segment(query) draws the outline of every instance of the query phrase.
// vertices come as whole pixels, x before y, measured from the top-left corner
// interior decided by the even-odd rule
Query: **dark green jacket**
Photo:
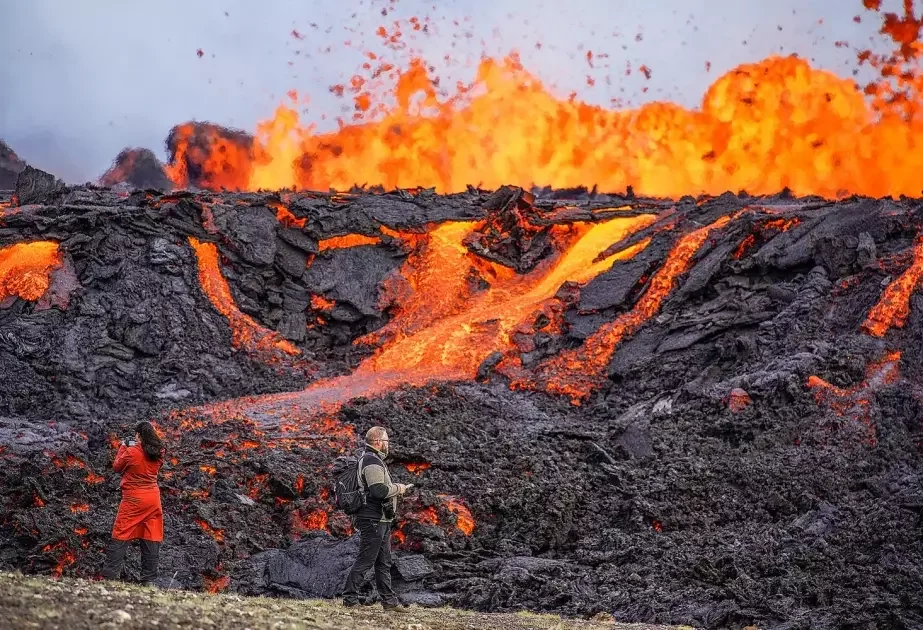
[[[384,456],[377,450],[369,446],[360,460],[362,485],[366,492],[366,504],[354,516],[359,519],[369,519],[381,522],[393,522],[397,506],[398,486],[392,482],[389,470],[384,461]]]

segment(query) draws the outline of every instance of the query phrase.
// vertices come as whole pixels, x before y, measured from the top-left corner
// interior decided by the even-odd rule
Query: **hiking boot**
[[[403,613],[409,611],[409,606],[398,601],[396,602],[383,602],[382,606],[385,612],[396,612]]]
[[[343,607],[349,608],[351,607],[355,607],[359,606],[359,602],[358,600],[346,599],[344,598],[342,602]]]

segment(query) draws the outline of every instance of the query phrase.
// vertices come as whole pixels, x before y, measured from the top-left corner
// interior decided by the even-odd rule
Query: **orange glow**
[[[42,508],[45,506],[45,502],[38,494],[34,494],[33,499],[33,507]]]
[[[295,482],[294,486],[295,492],[299,495],[303,493],[304,487],[304,478],[302,475],[298,475]]]
[[[75,503],[70,505],[70,509],[74,514],[81,513],[85,513],[89,512],[90,508],[89,504],[83,503]]]
[[[248,493],[249,499],[256,500],[258,499],[263,488],[266,485],[269,475],[264,473],[255,475],[252,479],[248,480],[247,484],[249,489]]]
[[[206,592],[210,594],[216,594],[226,590],[230,583],[231,579],[228,575],[214,577],[203,575],[203,586]]]
[[[584,283],[611,267],[615,261],[629,259],[647,246],[647,240],[599,261],[591,261],[609,246],[653,222],[652,214],[637,217],[612,219],[600,224],[577,224],[575,240],[560,256],[525,275],[497,276],[493,285],[479,293],[471,295],[467,287],[473,256],[461,242],[473,229],[473,224],[453,223],[438,227],[430,233],[426,250],[418,256],[412,256],[402,269],[402,276],[409,287],[397,305],[397,313],[385,327],[361,341],[370,342],[388,340],[375,355],[362,363],[356,370],[355,375],[403,372],[409,382],[423,382],[436,378],[473,378],[484,359],[496,350],[507,350],[512,346],[511,333],[553,296],[565,281]]]
[[[392,539],[395,545],[401,545],[405,544],[406,540],[406,535],[402,529],[398,528],[393,531],[392,535]]]
[[[406,518],[409,520],[432,525],[439,525],[439,520],[436,511],[433,507],[426,507],[418,511],[408,514]]]
[[[186,184],[185,162],[191,159],[206,175],[200,184],[208,188],[347,190],[356,182],[393,188],[435,187],[438,192],[462,192],[468,184],[494,188],[504,184],[549,185],[560,188],[597,185],[601,190],[618,191],[631,186],[642,195],[667,196],[745,190],[753,194],[771,194],[788,187],[798,195],[818,194],[832,199],[845,192],[875,196],[918,195],[923,158],[915,149],[923,140],[923,120],[902,117],[895,107],[876,118],[888,95],[882,86],[871,90],[868,100],[853,80],[813,67],[802,58],[773,56],[759,62],[743,64],[720,77],[707,89],[698,108],[689,110],[671,102],[653,102],[636,109],[609,109],[552,93],[512,55],[502,60],[486,59],[479,64],[474,83],[441,100],[422,59],[415,59],[400,73],[393,90],[396,106],[374,102],[377,96],[359,87],[355,124],[343,124],[337,131],[320,134],[300,124],[296,109],[280,104],[272,119],[259,124],[254,148],[216,137],[207,151],[181,143],[169,176],[181,186]],[[911,74],[917,94],[923,79]]]
[[[200,470],[210,476],[214,476],[216,473],[216,467],[209,465],[200,465]]]
[[[588,338],[580,348],[562,352],[539,366],[540,381],[528,376],[513,364],[507,364],[505,370],[511,377],[513,387],[543,387],[547,392],[569,395],[575,404],[585,398],[601,383],[605,369],[617,347],[624,337],[633,333],[656,313],[680,276],[688,270],[695,255],[713,230],[722,228],[731,220],[731,216],[725,216],[682,237],[670,251],[664,264],[652,277],[646,291],[630,311],[619,316],[613,321],[605,324]]]
[[[277,332],[269,330],[259,325],[254,319],[240,311],[236,305],[229,286],[220,270],[217,249],[214,244],[201,242],[190,236],[189,241],[195,251],[198,261],[198,276],[203,291],[217,311],[227,318],[232,332],[232,342],[235,348],[240,348],[273,358],[278,351],[290,356],[299,355],[299,349],[281,337]]]
[[[296,218],[286,206],[279,202],[273,201],[267,202],[267,206],[276,210],[278,222],[285,227],[292,228],[303,228],[306,223],[306,218]]]
[[[752,399],[746,391],[739,389],[735,389],[731,391],[729,398],[729,408],[732,412],[737,413],[743,410],[752,403]]]
[[[456,516],[456,528],[467,536],[471,536],[475,526],[475,522],[473,516],[468,508],[456,499],[440,495],[445,502],[445,507]]]
[[[880,300],[871,310],[862,326],[863,331],[875,337],[883,337],[890,328],[902,328],[906,322],[910,307],[910,298],[923,276],[923,238],[914,245],[913,252],[913,261],[910,267],[896,279],[890,283],[884,291]]]
[[[84,527],[77,527],[73,529],[74,533],[79,536],[84,536],[89,532],[88,528]]]
[[[63,574],[65,568],[76,563],[76,557],[73,552],[69,549],[63,540],[53,545],[45,545],[42,549],[42,553],[48,553],[61,550],[62,552],[57,558],[55,566],[52,573],[55,578],[60,578]]]
[[[894,351],[886,354],[881,360],[872,362],[866,367],[866,379],[858,385],[851,388],[840,388],[815,375],[809,376],[806,384],[809,389],[815,390],[815,399],[818,404],[827,406],[839,417],[850,417],[858,420],[865,425],[867,433],[866,443],[871,446],[877,445],[877,432],[871,416],[871,398],[874,393],[883,387],[897,381],[900,375],[901,352]]]
[[[359,246],[376,245],[381,242],[380,238],[358,234],[349,234],[345,235],[323,239],[318,242],[318,247],[321,252],[328,250],[350,248]]]
[[[91,471],[89,471],[85,478],[86,483],[94,485],[101,483],[105,481],[105,477],[98,475]]]
[[[318,508],[302,518],[302,524],[305,529],[310,530],[327,530],[328,520],[328,513]]]
[[[197,520],[196,522],[202,530],[204,532],[210,536],[217,542],[222,543],[224,540],[224,530],[222,529],[213,528],[206,520]]]
[[[413,474],[420,475],[424,471],[430,468],[432,464],[425,462],[421,462],[417,463],[405,463],[404,465],[407,470]]]
[[[327,299],[321,295],[313,294],[310,299],[312,309],[320,311],[328,311],[333,309],[336,305],[335,301]]]
[[[12,296],[29,301],[36,301],[44,295],[50,285],[52,272],[60,266],[62,260],[57,243],[48,241],[38,241],[27,243],[20,243],[0,248],[0,303]]]

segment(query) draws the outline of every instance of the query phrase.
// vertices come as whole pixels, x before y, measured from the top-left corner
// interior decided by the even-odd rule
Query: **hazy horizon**
[[[329,93],[329,85],[348,82],[364,61],[363,52],[383,50],[375,30],[412,17],[429,18],[427,33],[404,30],[404,40],[434,68],[446,85],[472,81],[478,58],[519,52],[524,66],[563,96],[575,90],[581,100],[607,106],[618,97],[633,107],[654,100],[669,100],[695,108],[711,82],[735,66],[777,54],[796,54],[848,78],[856,66],[854,47],[868,47],[880,27],[879,19],[856,2],[780,0],[774,3],[721,0],[664,0],[647,3],[646,9],[626,0],[573,0],[567,3],[514,0],[444,0],[438,3],[415,0],[364,0],[357,2],[279,0],[257,8],[244,0],[201,0],[195,4],[166,0],[143,8],[116,0],[98,0],[90,7],[64,0],[33,0],[27,3],[11,3],[3,10],[10,17],[0,25],[0,80],[7,88],[0,102],[0,136],[26,161],[74,183],[97,179],[121,149],[131,146],[148,147],[164,159],[164,139],[173,125],[193,118],[253,131],[258,121],[269,118],[291,88],[311,98],[302,122],[317,122],[323,131],[350,105]],[[647,65],[653,72],[649,80],[637,71],[626,77],[625,66]],[[587,64],[586,51],[595,53],[594,69]],[[408,60],[409,49],[396,58]]]

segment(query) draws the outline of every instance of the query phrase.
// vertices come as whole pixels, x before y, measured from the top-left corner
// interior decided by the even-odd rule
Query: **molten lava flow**
[[[319,251],[324,251],[328,250],[350,248],[359,246],[376,245],[381,242],[380,238],[358,234],[346,234],[348,235],[334,237],[323,239],[318,242]]]
[[[269,201],[266,205],[276,210],[278,222],[285,227],[302,229],[305,226],[307,218],[296,218],[286,206],[279,202]]]
[[[327,529],[329,515],[326,510],[316,509],[301,518],[301,524],[304,529],[309,530],[326,531]]]
[[[316,294],[312,294],[310,300],[311,306],[314,310],[323,311],[328,311],[333,309],[336,305],[335,301],[328,299],[321,295]]]
[[[230,584],[231,579],[228,575],[214,577],[206,575],[203,575],[203,586],[206,592],[210,594],[217,594],[227,589]]]
[[[678,277],[688,269],[695,255],[713,230],[721,228],[733,218],[725,216],[682,237],[669,253],[663,265],[652,277],[649,286],[632,310],[619,316],[613,321],[605,324],[588,338],[580,348],[562,352],[540,365],[537,371],[538,378],[525,374],[511,361],[500,369],[510,376],[514,387],[543,387],[547,392],[569,395],[575,404],[586,397],[602,382],[604,371],[616,348],[623,338],[635,331],[658,311],[663,301],[671,291]]]
[[[427,462],[418,462],[416,463],[405,463],[404,465],[407,470],[411,473],[416,475],[420,475],[424,471],[430,468],[431,464]]]
[[[86,513],[90,511],[90,506],[85,503],[73,503],[70,507],[71,512],[75,514],[80,513]]]
[[[826,405],[839,417],[851,418],[863,422],[867,431],[867,445],[874,446],[877,442],[877,432],[871,416],[872,395],[880,389],[897,381],[900,374],[901,352],[895,351],[887,354],[879,361],[871,363],[866,369],[866,379],[856,386],[846,389],[835,386],[814,375],[810,376],[807,381],[807,388],[815,390],[816,403]]]
[[[65,568],[76,563],[76,556],[67,546],[65,541],[61,541],[53,545],[46,545],[41,549],[42,553],[50,553],[56,551],[61,551],[61,554],[57,556],[56,564],[52,572],[53,576],[57,578],[62,576]]]
[[[475,526],[475,521],[469,509],[457,499],[444,495],[438,495],[444,502],[445,507],[456,516],[456,528],[467,536],[471,536]]]
[[[18,243],[0,249],[0,303],[12,296],[31,301],[36,301],[44,295],[50,285],[52,272],[60,266],[62,262],[58,244],[50,241],[38,241],[27,243]]]
[[[202,530],[204,532],[213,538],[217,542],[222,543],[224,540],[224,530],[222,529],[213,528],[207,521],[199,519],[201,520],[196,521],[199,526]]]
[[[403,374],[402,382],[419,383],[434,379],[473,378],[482,362],[493,352],[511,348],[510,335],[518,325],[532,315],[567,282],[585,283],[612,266],[613,262],[631,258],[648,245],[647,240],[597,262],[591,262],[599,252],[654,221],[653,215],[612,219],[604,223],[578,225],[576,240],[555,259],[539,266],[531,273],[520,276],[497,273],[494,285],[474,294],[468,287],[472,256],[461,243],[470,231],[471,225],[450,224],[434,230],[426,253],[415,261],[410,259],[401,273],[411,289],[391,323],[370,337],[386,341],[377,354],[363,362],[354,372],[357,377],[369,375]]]
[[[91,471],[89,471],[86,476],[85,479],[86,482],[93,485],[101,483],[105,481],[105,477],[98,475]]]
[[[877,337],[883,337],[890,328],[902,328],[909,314],[910,298],[923,276],[923,238],[914,245],[914,258],[910,267],[886,288],[880,300],[871,310],[862,326],[863,331]]]
[[[609,109],[554,95],[513,56],[503,60],[484,59],[473,83],[441,101],[421,59],[413,60],[394,85],[395,106],[370,106],[371,94],[363,94],[363,120],[323,135],[299,124],[296,110],[282,104],[272,120],[260,124],[255,147],[217,137],[207,145],[191,143],[191,128],[174,153],[172,179],[185,186],[189,176],[182,166],[192,162],[202,175],[194,183],[210,189],[306,188],[346,190],[357,183],[395,188],[434,187],[440,192],[461,192],[470,184],[494,189],[504,184],[548,185],[560,188],[597,185],[604,190],[624,190],[630,185],[638,194],[669,197],[743,189],[755,194],[772,194],[787,187],[799,195],[819,194],[830,199],[846,192],[872,196],[919,195],[923,155],[915,149],[923,142],[923,119],[878,106],[886,95],[864,95],[853,80],[813,67],[797,57],[770,57],[757,63],[743,64],[717,79],[707,90],[698,109],[690,110],[669,102],[648,103],[637,109]],[[923,81],[911,72],[917,94]]]
[[[227,318],[232,332],[232,342],[235,348],[241,348],[259,355],[264,355],[271,360],[279,352],[292,356],[299,354],[297,347],[285,340],[277,333],[261,326],[252,318],[241,312],[237,307],[228,284],[220,270],[217,247],[213,244],[200,242],[190,236],[189,241],[195,251],[198,261],[198,275],[203,291],[215,308]]]

